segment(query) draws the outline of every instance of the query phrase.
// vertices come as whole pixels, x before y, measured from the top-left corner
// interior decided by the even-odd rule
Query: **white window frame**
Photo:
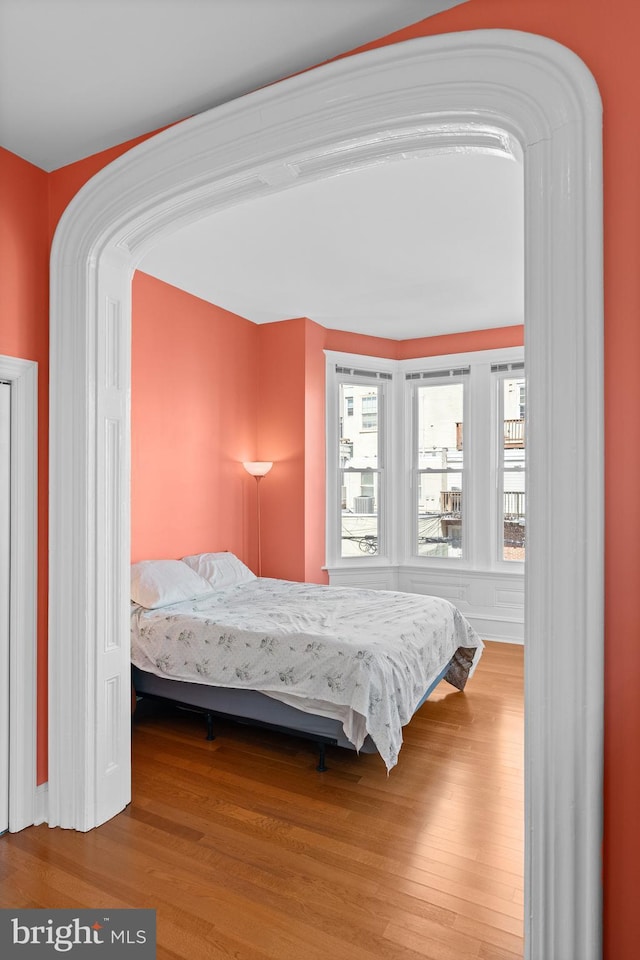
[[[396,361],[335,352],[325,350],[326,364],[326,558],[328,567],[352,567],[391,564],[394,551],[391,533],[394,527],[394,518],[389,516],[394,500],[395,482],[388,467],[393,461],[393,430],[388,428],[394,408],[394,388]],[[378,478],[378,553],[350,558],[341,556],[341,469],[339,459],[339,392],[341,383],[378,387],[378,449],[379,453]],[[339,372],[337,367],[356,371],[368,371],[372,374]],[[375,374],[392,375],[392,380],[376,378]]]

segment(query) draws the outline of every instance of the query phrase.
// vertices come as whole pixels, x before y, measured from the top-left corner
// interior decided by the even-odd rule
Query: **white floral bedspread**
[[[365,726],[389,770],[396,764],[402,741],[402,726],[408,722],[427,689],[460,647],[466,652],[456,678],[446,676],[461,689],[474,670],[484,644],[458,610],[445,599],[397,592],[333,587],[263,578],[219,590],[199,601],[183,602],[152,611],[132,604],[131,659],[140,669],[162,676],[220,686],[259,690],[294,703],[296,696],[348,707],[363,717]]]

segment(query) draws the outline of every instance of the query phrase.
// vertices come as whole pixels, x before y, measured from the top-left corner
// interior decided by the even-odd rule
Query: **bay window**
[[[346,564],[429,565],[432,569],[509,570],[522,572],[525,550],[525,391],[523,348],[400,361],[327,353],[327,493],[327,566]]]

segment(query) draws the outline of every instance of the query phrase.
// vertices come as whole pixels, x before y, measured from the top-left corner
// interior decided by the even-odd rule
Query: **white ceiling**
[[[516,324],[523,321],[523,201],[522,164],[503,155],[456,152],[384,163],[367,169],[302,186],[225,210],[179,231],[149,253],[140,265],[141,270],[257,323],[305,316],[329,328],[400,339]]]
[[[209,108],[301,71],[466,0],[0,0],[0,145],[45,170],[51,170]]]
[[[506,157],[456,154],[395,162],[305,186],[222,212],[178,233],[146,257],[141,269],[257,323],[305,315],[326,326],[399,339],[522,322],[523,284],[522,219],[522,169]],[[45,170],[51,170],[232,99],[467,0],[0,0],[0,145]]]

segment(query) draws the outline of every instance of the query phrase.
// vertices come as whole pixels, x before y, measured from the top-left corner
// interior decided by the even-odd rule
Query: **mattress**
[[[360,750],[369,736],[389,769],[396,764],[402,741],[402,728],[445,667],[445,678],[461,689],[475,668],[482,651],[482,642],[456,607],[441,598],[395,592],[331,587],[262,578],[215,591],[202,599],[150,610],[132,604],[132,662],[141,670],[158,677],[235,690],[255,690],[300,712],[339,721],[347,741]]]

